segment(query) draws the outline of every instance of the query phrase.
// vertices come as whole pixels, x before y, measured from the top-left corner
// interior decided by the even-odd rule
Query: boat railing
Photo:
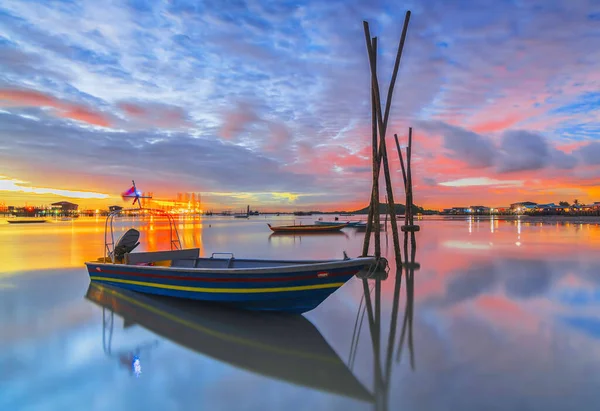
[[[233,253],[231,252],[215,252],[211,254],[211,258],[214,258],[216,254],[217,255],[229,255],[230,257],[228,260],[227,264],[227,268],[231,268],[233,261],[235,258]]]
[[[124,212],[129,211],[145,211],[149,212],[153,215],[166,216],[169,222],[170,250],[180,250],[182,247],[179,235],[173,216],[161,210],[150,209],[146,208],[134,208],[132,209],[120,209],[109,212],[105,222],[105,237],[104,256],[103,261],[106,262],[109,258],[114,265],[116,260],[114,251],[115,247],[114,229],[113,225],[115,217]]]
[[[211,258],[214,258],[216,254],[217,255],[229,255],[231,259],[233,259],[235,258],[233,253],[229,252],[215,252],[211,254]]]

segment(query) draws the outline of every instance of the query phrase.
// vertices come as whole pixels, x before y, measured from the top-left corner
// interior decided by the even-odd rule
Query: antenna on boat
[[[138,191],[134,180],[132,180],[132,187],[128,190],[122,193],[122,197],[123,199],[128,198],[134,198],[132,205],[135,205],[136,201],[138,203],[140,210],[142,207],[140,200],[141,199],[150,199],[153,197],[149,196],[141,196],[141,193]]]

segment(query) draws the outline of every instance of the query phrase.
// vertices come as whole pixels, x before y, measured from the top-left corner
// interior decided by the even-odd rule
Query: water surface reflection
[[[125,327],[137,324],[159,335],[199,353],[240,368],[273,378],[366,401],[372,401],[373,397],[354,376],[313,325],[303,316],[271,313],[247,312],[194,301],[190,302],[141,294],[104,285],[91,284],[85,297],[103,308],[103,346],[105,352],[110,356],[115,313],[123,318]],[[124,355],[126,359],[140,358],[141,346],[136,346]]]
[[[355,277],[314,310],[270,333],[268,326],[249,319],[240,324],[209,309],[165,306],[162,300],[141,306],[106,293],[95,303],[83,298],[90,286],[82,261],[102,254],[102,221],[63,222],[36,228],[0,226],[0,410],[129,410],[133,409],[164,410],[210,409],[219,410],[380,410],[491,409],[596,410],[600,391],[600,314],[600,227],[593,225],[545,224],[505,221],[424,221],[417,237],[420,269],[399,279],[392,270],[387,280],[381,281],[379,298],[374,280],[367,280],[367,295],[362,280]],[[217,219],[181,223],[184,246],[202,245],[203,255],[224,251],[234,252],[236,257],[324,259],[359,255],[363,238],[356,231],[345,229],[347,236],[271,237],[263,218],[240,221]],[[161,221],[140,221],[142,249],[169,247]],[[103,345],[102,331],[110,329],[110,310],[114,311],[111,346]],[[302,353],[293,355],[254,347],[254,343]],[[385,248],[387,235],[383,232],[382,245],[392,267],[395,263]],[[161,306],[162,315],[147,309]],[[136,378],[135,357],[141,373]],[[234,336],[233,340],[220,339],[221,335]],[[287,223],[281,218],[272,223]]]

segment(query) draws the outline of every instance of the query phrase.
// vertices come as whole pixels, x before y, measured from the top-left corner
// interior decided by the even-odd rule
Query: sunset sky
[[[519,201],[556,202],[561,201],[600,202],[600,0],[500,0],[236,1],[19,1],[3,0],[0,6],[0,202],[41,204],[68,199],[88,207],[122,204],[119,194],[135,179],[141,191],[152,191],[157,198],[174,198],[177,192],[202,192],[205,203],[216,209],[237,208],[250,204],[259,209],[348,209],[366,206],[370,193],[370,81],[362,21],[369,20],[372,34],[379,37],[379,75],[382,88],[387,88],[406,9],[413,12],[391,112],[389,138],[396,132],[405,142],[408,126],[414,127],[415,203],[430,208],[481,204],[496,207]],[[388,140],[397,202],[404,196],[393,138]]]

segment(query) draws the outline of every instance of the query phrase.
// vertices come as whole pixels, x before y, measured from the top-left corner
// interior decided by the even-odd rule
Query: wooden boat
[[[230,253],[214,253],[208,258],[199,258],[199,248],[182,249],[172,215],[165,214],[170,223],[171,251],[132,252],[138,244],[139,232],[131,228],[115,245],[112,221],[118,212],[108,214],[105,230],[105,252],[103,258],[85,263],[91,281],[114,285],[138,292],[222,303],[245,309],[267,311],[282,311],[300,313],[314,309],[330,295],[361,270],[369,269],[377,260],[373,257],[349,258],[344,254],[344,258],[336,260],[277,260],[237,259]],[[336,231],[342,227],[336,226]]]
[[[313,223],[316,225],[325,226],[329,225],[330,226],[349,226],[350,223],[348,222],[330,221],[326,221],[318,220]]]
[[[185,301],[163,297],[145,295],[108,286],[91,283],[85,298],[111,312],[103,325],[112,327],[114,323],[111,316],[116,314],[122,317],[127,327],[137,324],[175,343],[206,356],[245,370],[294,384],[370,402],[374,401],[373,395],[360,383],[315,327],[303,316],[242,311],[195,301]],[[111,341],[102,341],[108,355],[111,350]],[[102,333],[109,338],[113,335],[112,328]],[[139,354],[139,359],[143,361],[143,356]]]
[[[296,233],[313,232],[315,233],[320,232],[327,232],[340,230],[348,225],[346,222],[341,224],[313,225],[299,225],[277,226],[272,226],[269,224],[267,224],[273,232],[280,232]]]
[[[349,221],[345,222],[333,221],[326,221],[318,220],[313,223],[316,225],[340,225],[348,227],[355,227],[361,224],[361,222],[359,221],[352,221],[354,222]]]
[[[292,236],[294,237],[311,236],[321,238],[330,236],[337,237],[344,237],[348,238],[348,234],[341,230],[335,230],[333,231],[328,231],[320,232],[318,231],[314,232],[310,231],[300,232],[289,232],[285,231],[281,232],[272,232],[269,236],[269,238],[276,237],[288,237]]]
[[[47,220],[42,218],[24,218],[20,219],[8,219],[7,222],[11,224],[24,224],[39,223],[43,223],[47,222]]]

